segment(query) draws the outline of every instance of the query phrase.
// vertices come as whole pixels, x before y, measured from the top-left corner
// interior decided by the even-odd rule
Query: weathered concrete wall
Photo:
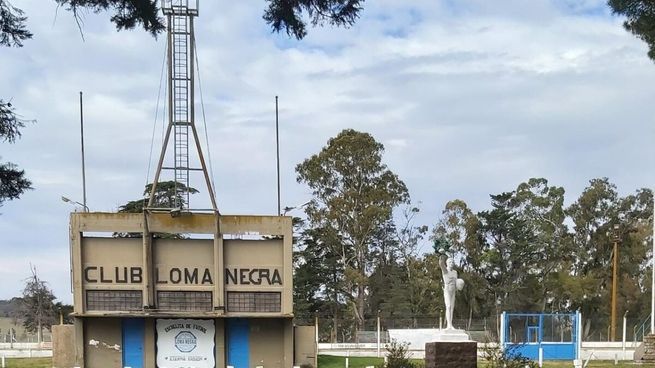
[[[122,342],[121,319],[117,318],[87,318],[84,322],[84,354],[85,368],[122,368]]]
[[[295,326],[294,332],[295,354],[295,358],[294,366],[309,365],[315,368],[317,367],[317,353],[316,332],[315,326]]]
[[[52,336],[53,368],[70,368],[75,366],[75,330],[74,325],[52,325]]]
[[[280,319],[250,319],[250,361],[251,365],[275,368],[282,368],[290,365],[285,365],[285,358],[284,354],[285,350],[284,329],[284,320]],[[291,344],[290,340],[288,343]]]

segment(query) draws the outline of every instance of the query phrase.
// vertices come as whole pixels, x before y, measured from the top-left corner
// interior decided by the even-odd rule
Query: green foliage
[[[392,216],[394,208],[410,200],[406,185],[381,161],[384,147],[369,134],[347,129],[328,141],[327,145],[319,152],[296,166],[298,182],[304,183],[312,190],[313,198],[305,210],[309,221],[308,226],[316,231],[313,235],[318,246],[322,247],[333,264],[331,271],[332,284],[335,289],[334,301],[345,298],[358,324],[363,324],[366,310],[366,292],[369,279],[368,271],[374,263],[375,258],[387,258],[389,251],[397,243],[393,236],[395,229]]]
[[[655,61],[655,3],[651,0],[607,0],[614,14],[625,16],[627,19],[624,23],[624,28],[648,44],[649,49],[648,56]]]
[[[483,348],[483,358],[486,362],[485,367],[490,368],[535,368],[539,367],[537,363],[527,358],[522,356],[511,348],[503,350],[497,347],[491,346],[490,344],[486,344]]]
[[[162,17],[158,16],[158,0],[55,0],[57,4],[72,12],[77,20],[80,20],[79,12],[82,10],[89,10],[96,13],[107,11],[113,13],[111,20],[116,26],[117,30],[129,30],[134,28],[138,25],[153,35],[156,35],[166,28]]]
[[[186,203],[186,193],[194,194],[199,192],[195,188],[189,187],[182,183],[177,183],[174,181],[165,181],[158,183],[155,189],[154,198],[152,208],[164,208],[171,209],[185,207]],[[126,204],[119,206],[118,213],[141,213],[148,206],[150,195],[152,190],[153,184],[146,184],[143,194],[144,198],[127,202]],[[135,238],[142,237],[142,233],[114,233],[113,237],[128,237]],[[161,238],[183,238],[182,234],[176,234],[158,233],[152,235]]]
[[[15,7],[7,0],[0,0],[0,46],[11,46],[22,47],[22,43],[24,40],[32,38],[32,34],[26,29],[25,24],[27,17],[25,17],[23,11]],[[0,107],[2,106],[2,102],[0,99]]]
[[[454,319],[459,321],[494,316],[502,311],[551,312],[581,311],[585,316],[583,332],[585,338],[592,335],[600,337],[607,330],[611,279],[612,243],[615,236],[620,241],[619,266],[619,316],[629,309],[631,318],[642,318],[649,313],[653,194],[648,188],[621,197],[608,178],[593,179],[585,190],[567,207],[564,203],[565,188],[549,184],[544,178],[531,178],[510,191],[491,195],[490,209],[474,212],[462,199],[448,202],[432,231],[431,239],[436,245],[435,253],[422,254],[418,250],[428,229],[413,222],[419,208],[410,205],[404,184],[381,163],[382,146],[367,134],[346,130],[330,140],[322,151],[297,166],[298,180],[311,187],[314,197],[306,209],[307,222],[297,229],[294,294],[297,316],[330,316],[332,321],[322,320],[319,333],[321,340],[355,340],[355,331],[379,315],[384,329],[386,320],[403,320],[394,327],[419,327],[422,318],[435,321],[443,309],[442,284],[437,255],[446,252],[453,256],[460,276],[468,287],[458,293]]]
[[[638,319],[648,315],[650,275],[648,262],[652,238],[652,190],[641,189],[624,197],[619,196],[615,186],[606,178],[590,180],[590,184],[570,206],[564,206],[564,188],[549,185],[545,179],[531,179],[517,186],[516,190],[491,196],[491,209],[474,213],[460,199],[448,202],[435,228],[433,237],[447,241],[467,286],[458,296],[458,307],[455,311],[457,319],[494,315],[500,311],[581,311],[583,315],[594,316],[584,320],[583,332],[585,336],[602,334],[607,328],[609,316],[613,230],[618,225],[617,235],[621,243],[619,257],[619,316],[627,310]]]
[[[73,324],[73,318],[71,315],[73,312],[73,306],[68,304],[64,304],[61,302],[56,302],[53,308],[55,312],[57,321],[59,321],[59,318],[62,318],[64,324]]]
[[[290,36],[301,39],[307,35],[305,14],[313,26],[326,24],[347,27],[353,25],[357,20],[362,9],[363,0],[267,0],[269,6],[265,11],[263,18],[276,32],[284,31]]]
[[[0,206],[4,202],[8,200],[18,199],[25,191],[31,189],[31,182],[25,178],[25,171],[18,169],[16,165],[7,161],[6,163],[0,163]]]
[[[151,207],[156,208],[167,208],[172,209],[186,206],[186,193],[195,194],[199,192],[196,188],[188,187],[185,184],[173,181],[164,181],[157,184],[153,202]],[[140,213],[147,207],[152,189],[154,183],[146,184],[143,194],[144,198],[132,201],[120,206],[118,212],[127,213]]]
[[[24,170],[20,170],[15,164],[8,162],[0,163],[0,207],[4,201],[16,199],[27,190],[31,189],[31,182],[25,178],[25,174]],[[11,104],[0,99],[0,141],[13,143],[21,136],[20,129],[24,127],[25,121],[19,118],[14,111]],[[2,0],[0,0],[0,10],[2,6]]]
[[[414,368],[415,364],[410,360],[409,343],[400,343],[395,340],[391,340],[393,341],[386,346],[387,356],[387,361],[383,368]]]
[[[6,102],[0,99],[0,140],[4,142],[14,143],[21,135],[20,128],[25,127],[25,121],[19,118],[16,114],[10,102]]]

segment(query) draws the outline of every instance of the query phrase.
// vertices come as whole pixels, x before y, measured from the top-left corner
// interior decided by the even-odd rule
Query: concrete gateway
[[[141,214],[111,213],[71,213],[70,228],[74,293],[75,365],[88,368],[151,367],[169,368],[224,367],[248,368],[256,366],[288,368],[306,361],[294,357],[302,351],[294,346],[294,336],[292,294],[292,226],[290,217],[276,216],[230,216],[202,213],[189,213],[175,218],[166,212],[147,211]],[[140,233],[142,237],[119,238],[97,236],[108,232]],[[185,234],[203,239],[154,237],[154,233]],[[258,240],[240,240],[242,234],[259,234]]]

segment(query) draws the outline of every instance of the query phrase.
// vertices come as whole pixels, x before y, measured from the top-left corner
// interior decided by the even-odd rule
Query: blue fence
[[[510,354],[520,355],[538,361],[541,352],[543,360],[569,360],[578,359],[580,340],[580,313],[551,314],[537,313],[503,313],[502,320],[501,339],[504,350]]]

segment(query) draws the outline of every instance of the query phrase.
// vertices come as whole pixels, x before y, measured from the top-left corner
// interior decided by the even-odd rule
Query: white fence
[[[625,345],[621,342],[582,342],[580,353],[580,358],[584,360],[591,358],[591,360],[633,360],[634,351],[640,343],[628,342]],[[318,348],[319,354],[326,355],[342,356],[361,357],[369,357],[384,356],[386,344],[380,344],[380,355],[378,355],[378,343],[319,343]],[[424,347],[413,347],[410,345],[409,350],[413,358],[420,359],[424,358]],[[478,356],[482,357],[484,352],[484,347],[495,347],[497,343],[478,343]]]

